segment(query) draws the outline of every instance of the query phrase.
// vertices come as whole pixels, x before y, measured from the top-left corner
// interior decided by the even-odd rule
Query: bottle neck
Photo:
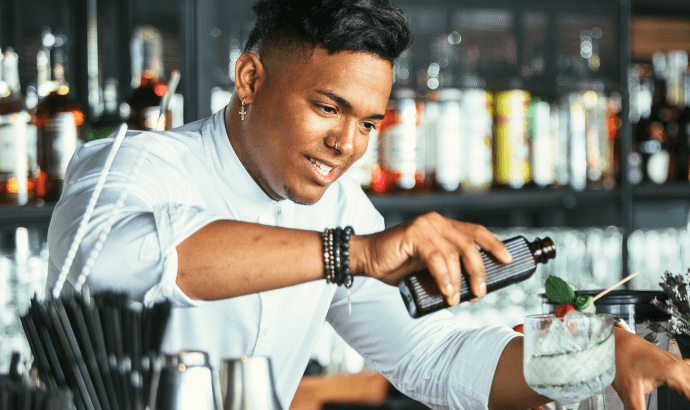
[[[544,264],[548,262],[548,260],[556,258],[556,249],[555,244],[551,238],[546,237],[543,239],[537,238],[532,242],[527,244],[528,245],[536,263],[540,263]]]

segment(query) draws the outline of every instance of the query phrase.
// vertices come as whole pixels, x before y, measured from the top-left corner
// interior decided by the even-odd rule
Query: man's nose
[[[353,121],[344,121],[338,134],[337,144],[337,149],[342,155],[346,156],[350,156],[354,154],[355,142],[358,134],[357,129],[357,122]]]

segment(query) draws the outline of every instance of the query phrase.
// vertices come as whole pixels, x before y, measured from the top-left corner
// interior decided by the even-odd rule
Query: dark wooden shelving
[[[514,209],[529,209],[542,210],[558,208],[569,210],[574,208],[596,206],[606,204],[619,203],[621,199],[621,189],[576,191],[569,189],[540,189],[526,188],[513,190],[495,190],[482,195],[457,193],[399,194],[379,195],[369,194],[370,198],[375,207],[383,214],[391,212],[417,212],[461,210],[465,213],[495,211]]]
[[[690,199],[690,182],[675,182],[662,185],[648,184],[632,187],[632,194],[633,200],[667,200]]]
[[[33,204],[22,206],[0,206],[0,229],[17,227],[21,226],[30,227],[38,227],[47,228],[51,218],[56,203],[45,203],[40,205]]]

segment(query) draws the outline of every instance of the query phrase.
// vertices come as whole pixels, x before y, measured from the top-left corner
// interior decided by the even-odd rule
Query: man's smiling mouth
[[[331,167],[316,160],[312,158],[309,158],[309,161],[314,165],[316,170],[324,176],[328,176],[328,175],[333,169],[333,167]]]

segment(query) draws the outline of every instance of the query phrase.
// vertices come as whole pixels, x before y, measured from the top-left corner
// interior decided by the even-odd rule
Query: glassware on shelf
[[[615,342],[613,332],[613,317],[609,314],[589,314],[573,311],[561,319],[552,315],[531,315],[526,317],[524,323],[524,370],[525,380],[532,389],[545,396],[557,401],[566,410],[577,410],[580,406],[580,402],[604,391],[613,381],[615,374]]]
[[[14,245],[0,253],[0,374],[5,373],[9,364],[12,353],[19,352],[27,369],[30,367],[31,356],[29,347],[19,320],[19,316],[26,313],[31,299],[34,295],[41,301],[44,297],[44,290],[46,283],[48,266],[48,254],[39,249],[41,248],[37,230],[19,227],[14,232]]]

